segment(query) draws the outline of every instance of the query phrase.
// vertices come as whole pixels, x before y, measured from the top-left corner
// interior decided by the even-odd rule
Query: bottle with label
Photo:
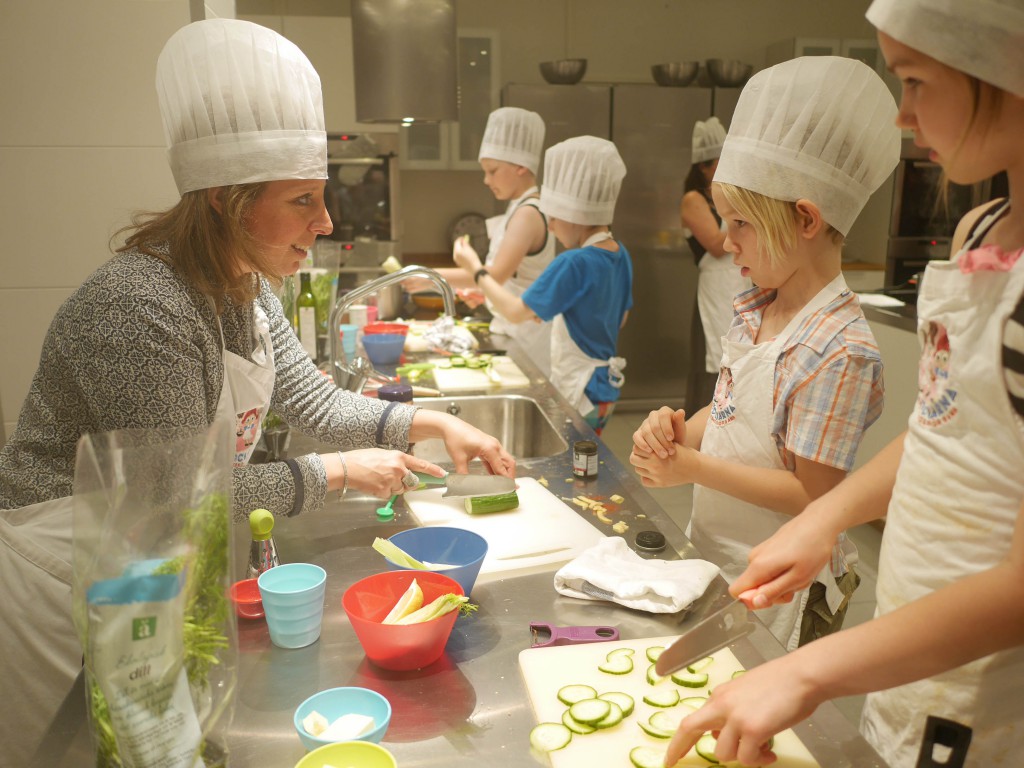
[[[250,514],[249,520],[252,537],[249,560],[246,578],[256,578],[265,571],[280,564],[272,534],[274,523],[273,513],[265,509],[257,509]]]
[[[319,323],[317,304],[311,288],[310,274],[302,271],[299,294],[296,298],[297,331],[300,342],[307,353],[315,361],[317,357],[317,338]]]

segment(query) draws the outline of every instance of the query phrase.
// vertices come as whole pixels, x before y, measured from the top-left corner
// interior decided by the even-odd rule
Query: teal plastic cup
[[[360,328],[354,324],[341,324],[339,327],[339,332],[341,336],[342,346],[347,357],[351,358],[355,356],[357,345],[357,335]]]
[[[321,631],[327,573],[319,566],[303,563],[288,563],[268,569],[258,577],[258,584],[271,640],[277,647],[292,649],[308,646],[319,638]]]

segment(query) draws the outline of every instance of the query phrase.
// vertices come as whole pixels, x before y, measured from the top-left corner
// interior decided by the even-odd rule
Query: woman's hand
[[[674,454],[684,442],[686,434],[686,413],[683,409],[675,410],[665,406],[650,413],[633,435],[634,454],[643,457],[655,456],[664,459]]]
[[[803,669],[798,651],[753,669],[715,688],[707,702],[695,712],[683,719],[670,742],[666,753],[665,766],[672,766],[691,749],[700,737],[708,731],[717,732],[716,756],[721,762],[736,761],[748,766],[769,765],[778,759],[766,744],[772,736],[808,717],[823,699]]]
[[[348,451],[344,453],[349,488],[383,499],[405,492],[419,485],[408,480],[412,472],[422,472],[437,477],[443,477],[445,472],[442,468],[422,459],[400,451],[371,448]],[[344,481],[344,470],[341,466],[341,461],[336,453],[321,456],[328,473],[328,487],[333,490],[341,489]]]
[[[515,459],[505,450],[497,439],[485,433],[462,420],[443,412],[419,409],[414,416],[408,439],[414,443],[426,438],[438,438],[442,439],[458,473],[467,473],[470,460],[480,458],[487,467],[490,473],[508,477],[515,477]]]
[[[461,237],[456,240],[453,249],[453,259],[457,265],[472,275],[476,273],[482,266],[482,264],[479,256],[466,237]]]

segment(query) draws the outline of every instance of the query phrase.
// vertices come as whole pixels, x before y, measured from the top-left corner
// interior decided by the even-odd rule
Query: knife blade
[[[423,483],[430,485],[446,485],[446,490],[442,497],[469,496],[482,496],[509,493],[516,489],[515,479],[496,475],[477,475],[449,473],[440,478],[416,471],[417,478]]]
[[[670,646],[663,651],[655,663],[655,672],[661,676],[666,676],[722,649],[753,631],[756,625],[750,612],[740,600],[734,599],[722,608],[709,615],[692,628],[683,634]]]

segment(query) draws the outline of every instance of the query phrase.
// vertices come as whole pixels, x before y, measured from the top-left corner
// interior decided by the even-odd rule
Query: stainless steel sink
[[[560,432],[543,411],[536,400],[522,395],[483,395],[473,396],[430,398],[416,398],[414,404],[424,409],[447,412],[497,438],[516,459],[542,458],[560,454],[568,450],[568,444]],[[441,439],[431,439],[415,444],[413,451],[414,455],[435,463],[452,462]]]

